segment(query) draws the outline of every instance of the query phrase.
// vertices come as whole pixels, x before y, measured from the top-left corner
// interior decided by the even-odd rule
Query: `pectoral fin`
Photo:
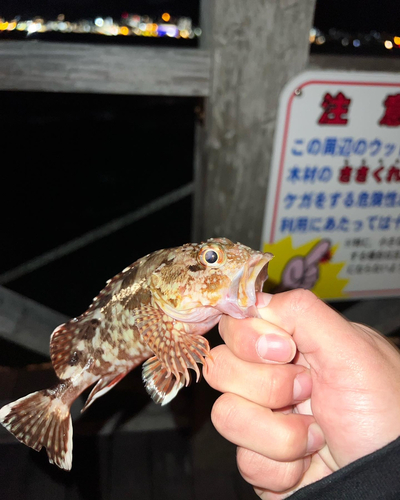
[[[156,355],[143,365],[143,378],[146,388],[155,401],[164,404],[170,401],[177,393],[183,385],[188,385],[191,379],[189,369],[195,370],[197,382],[200,377],[200,371],[197,363],[204,364],[204,358],[209,356],[210,350],[208,341],[203,336],[187,333],[185,324],[169,317],[160,309],[148,306],[136,311],[135,318],[135,323],[140,332],[143,340]]]
[[[182,373],[178,379],[167,370],[163,364],[155,356],[147,360],[143,365],[142,377],[147,392],[152,398],[155,403],[163,405],[167,404],[176,396],[179,391],[185,384],[185,377]]]

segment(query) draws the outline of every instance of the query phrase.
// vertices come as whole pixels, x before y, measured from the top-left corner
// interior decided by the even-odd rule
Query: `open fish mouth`
[[[268,265],[273,256],[271,253],[267,253],[256,252],[245,264],[241,272],[232,283],[221,310],[225,313],[237,318],[256,317],[261,317],[256,307],[256,293],[262,291],[263,286],[268,277]]]

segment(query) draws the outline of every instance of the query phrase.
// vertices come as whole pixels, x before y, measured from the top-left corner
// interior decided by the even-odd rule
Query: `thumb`
[[[257,298],[257,306],[262,318],[284,329],[292,336],[299,350],[313,368],[324,367],[338,361],[344,362],[343,356],[352,359],[355,350],[359,348],[353,337],[357,337],[357,331],[348,321],[318,298],[311,291],[301,289],[279,293],[272,296],[268,294],[260,293]],[[351,335],[352,331],[356,335]]]

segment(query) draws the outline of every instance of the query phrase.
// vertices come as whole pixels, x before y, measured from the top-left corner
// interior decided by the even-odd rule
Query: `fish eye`
[[[200,263],[205,266],[210,267],[220,267],[225,261],[225,254],[222,248],[218,245],[208,245],[204,247],[200,250],[198,258]]]
[[[204,256],[204,260],[208,263],[210,264],[214,264],[218,259],[218,253],[213,250],[207,250]]]

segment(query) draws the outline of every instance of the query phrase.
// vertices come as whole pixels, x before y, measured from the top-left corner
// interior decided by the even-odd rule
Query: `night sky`
[[[18,14],[28,17],[39,15],[52,19],[62,12],[71,20],[78,18],[89,18],[97,15],[119,17],[123,11],[142,14],[159,15],[165,11],[178,16],[191,16],[196,25],[198,18],[199,0],[115,0],[111,3],[107,0],[39,0],[35,2],[31,0],[2,0],[0,8],[0,15],[10,18]],[[323,31],[333,27],[354,32],[366,32],[374,30],[396,33],[399,28],[400,10],[400,0],[317,0],[315,19],[315,25]]]
[[[372,30],[383,31],[396,34],[400,31],[399,21],[400,19],[400,0],[317,0],[315,16],[315,26],[324,31],[334,27],[335,28],[351,32],[368,32]]]
[[[174,16],[189,16],[197,23],[199,3],[198,0],[114,0],[111,2],[108,0],[39,0],[35,2],[31,0],[2,0],[0,8],[0,14],[8,18],[15,15],[30,16],[41,15],[45,17],[54,18],[60,13],[64,13],[69,20],[84,18],[90,18],[96,16],[111,16],[117,18],[124,12],[154,15],[161,15],[166,10]]]

